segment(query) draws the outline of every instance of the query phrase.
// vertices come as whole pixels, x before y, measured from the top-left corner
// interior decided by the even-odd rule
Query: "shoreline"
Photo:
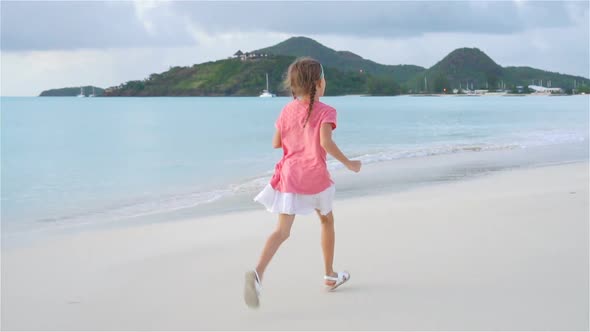
[[[2,329],[234,329],[247,330],[292,329],[357,329],[478,330],[483,329],[538,330],[588,329],[588,165],[586,161],[563,165],[504,171],[480,177],[375,196],[335,200],[337,237],[335,269],[349,269],[352,280],[333,294],[322,291],[322,264],[316,216],[298,216],[290,239],[281,248],[266,273],[260,311],[250,311],[244,305],[241,296],[243,272],[254,264],[266,237],[274,227],[276,216],[264,211],[249,211],[180,221],[82,233],[53,240],[38,246],[2,252]]]
[[[370,197],[405,192],[418,188],[450,183],[466,181],[515,169],[531,169],[553,165],[587,162],[587,157],[579,158],[579,148],[587,149],[587,145],[579,145],[564,144],[561,149],[542,147],[532,147],[524,149],[509,149],[482,151],[468,151],[435,155],[428,155],[374,162],[363,165],[363,170],[357,175],[340,168],[330,171],[336,185],[336,200]],[[254,212],[261,209],[260,205],[252,201],[258,189],[253,191],[250,182],[260,182],[261,178],[253,177],[237,186],[245,186],[250,189],[242,189],[229,196],[203,204],[166,211],[143,214],[135,217],[68,223],[57,225],[50,224],[44,228],[9,232],[4,231],[2,239],[2,249],[6,250],[33,245],[37,242],[44,242],[53,238],[98,230],[106,230],[180,221],[188,219],[200,219],[244,212]],[[217,187],[217,190],[231,190]]]

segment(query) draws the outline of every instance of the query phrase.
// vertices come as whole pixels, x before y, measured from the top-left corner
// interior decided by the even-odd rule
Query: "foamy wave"
[[[114,206],[108,206],[100,209],[90,210],[78,213],[36,220],[37,222],[44,223],[50,223],[56,226],[62,226],[87,224],[99,221],[105,222],[151,215],[161,213],[171,212],[182,209],[195,207],[201,205],[214,202],[230,194],[231,190],[212,190],[214,191],[187,193],[165,197],[146,199],[141,201],[131,202]]]
[[[96,222],[113,221],[170,212],[178,210],[196,207],[239,195],[253,195],[267,184],[274,170],[270,169],[262,175],[250,178],[238,183],[230,184],[222,188],[186,193],[154,198],[154,197],[115,206],[110,206],[97,210],[40,220],[37,222],[45,222],[64,226],[86,224]],[[365,164],[370,164],[405,159],[459,153],[474,153],[515,149],[525,149],[531,147],[587,141],[588,137],[579,133],[549,130],[524,133],[517,133],[509,137],[505,138],[505,142],[479,143],[468,144],[459,142],[433,145],[426,147],[398,147],[384,148],[380,151],[362,154],[358,154],[353,158],[360,160]],[[335,160],[328,160],[328,169],[333,170],[343,169],[343,165]]]
[[[536,146],[542,146],[568,143],[583,142],[589,139],[587,136],[579,132],[567,132],[555,130],[546,130],[542,131],[537,131],[522,133],[517,133],[513,136],[518,140],[520,147],[524,148]]]
[[[491,151],[497,151],[515,149],[524,149],[532,147],[548,146],[557,144],[576,143],[587,141],[589,137],[577,132],[568,132],[553,130],[548,130],[544,131],[539,131],[515,134],[511,137],[497,140],[497,142],[485,143],[451,143],[434,145],[427,147],[407,147],[404,149],[394,147],[380,151],[364,154],[358,154],[352,158],[360,160],[365,164],[369,164],[409,158],[426,157],[431,156],[460,153]],[[336,160],[329,160],[328,165],[330,170],[342,169],[344,166]]]
[[[420,148],[401,150],[388,150],[374,153],[355,156],[354,159],[360,160],[365,164],[371,164],[381,162],[391,161],[410,158],[415,158],[449,154],[465,152],[475,152],[488,151],[505,150],[519,148],[521,147],[516,144],[495,145],[479,144],[467,144],[463,145],[443,145],[426,148]],[[334,170],[340,169],[344,167],[341,163],[335,160],[331,160],[328,164],[329,169]]]
[[[267,175],[269,176],[264,176],[255,178],[244,182],[243,183],[230,185],[230,189],[233,194],[246,193],[250,193],[256,190],[263,188],[271,179],[271,175]]]

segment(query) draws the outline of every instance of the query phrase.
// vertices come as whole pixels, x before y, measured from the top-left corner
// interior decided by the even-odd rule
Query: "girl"
[[[326,152],[341,162],[351,171],[360,172],[361,162],[356,160],[349,160],[340,150],[332,139],[332,132],[336,127],[336,110],[318,100],[324,94],[326,83],[322,66],[318,61],[307,57],[298,59],[289,66],[285,86],[292,91],[294,100],[285,106],[275,124],[276,130],[273,139],[273,148],[283,148],[283,157],[276,166],[274,174],[270,182],[254,199],[264,205],[268,211],[279,214],[277,228],[269,237],[255,269],[246,273],[244,295],[246,304],[251,307],[258,307],[262,280],[265,269],[278,248],[289,236],[291,227],[297,214],[309,214],[315,210],[321,221],[321,242],[325,265],[325,283],[329,290],[333,290],[350,279],[349,272],[333,272],[333,264],[335,238],[332,205],[335,189],[326,165]]]

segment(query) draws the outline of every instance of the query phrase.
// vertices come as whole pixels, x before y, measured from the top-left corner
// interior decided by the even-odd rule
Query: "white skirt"
[[[276,213],[293,215],[302,214],[309,214],[318,209],[322,215],[327,215],[332,211],[332,207],[335,190],[335,185],[333,184],[322,192],[315,194],[308,195],[304,194],[289,193],[285,193],[274,190],[270,184],[267,184],[265,188],[254,198],[254,201],[258,202],[265,206],[269,212]]]

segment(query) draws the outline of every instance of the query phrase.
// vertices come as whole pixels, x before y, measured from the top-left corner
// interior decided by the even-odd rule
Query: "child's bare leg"
[[[334,219],[332,211],[326,215],[321,215],[320,211],[316,210],[321,222],[321,243],[324,259],[325,271],[325,275],[330,276],[337,276],[333,269],[334,250],[335,244],[335,240]],[[327,285],[332,285],[336,282],[326,280],[325,283]]]
[[[291,228],[294,221],[295,215],[279,214],[279,218],[277,226],[275,230],[268,238],[259,260],[256,270],[262,282],[263,275],[267,266],[274,255],[282,243],[289,237]]]

